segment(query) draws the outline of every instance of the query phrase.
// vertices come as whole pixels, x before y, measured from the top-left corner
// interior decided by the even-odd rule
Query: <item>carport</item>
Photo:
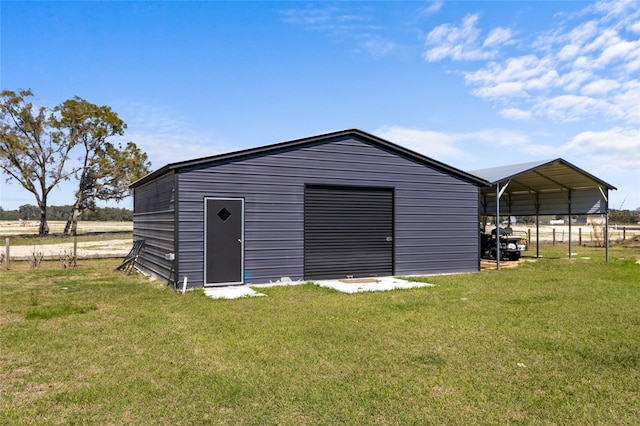
[[[480,215],[495,215],[497,238],[500,239],[500,216],[536,216],[536,256],[539,257],[539,215],[567,215],[569,219],[569,258],[572,252],[571,215],[594,215],[601,214],[605,216],[605,230],[604,234],[606,261],[609,262],[608,207],[608,192],[616,188],[561,158],[556,159],[532,162],[472,171],[470,173],[489,182],[490,186],[480,188]],[[500,269],[500,252],[498,243],[497,268]]]

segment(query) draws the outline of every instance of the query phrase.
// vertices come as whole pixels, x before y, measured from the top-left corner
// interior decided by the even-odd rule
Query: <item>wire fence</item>
[[[568,243],[570,238],[572,243],[601,246],[604,245],[605,231],[605,226],[572,226],[570,230],[568,226],[540,226],[537,230],[534,224],[533,226],[513,226],[513,235],[526,238],[530,245],[538,241],[546,243]],[[620,242],[640,236],[640,226],[630,226],[610,225],[608,234],[610,242]]]

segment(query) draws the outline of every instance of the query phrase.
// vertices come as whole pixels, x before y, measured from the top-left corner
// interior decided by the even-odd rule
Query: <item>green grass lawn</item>
[[[348,295],[310,285],[261,289],[268,297],[227,300],[210,300],[200,290],[178,295],[163,284],[113,271],[118,261],[80,261],[77,268],[62,270],[55,261],[36,271],[15,262],[11,271],[0,270],[0,424],[257,424],[537,424],[638,424],[640,413],[640,264],[640,249],[627,246],[612,247],[610,264],[604,263],[604,250],[576,247],[574,260],[565,259],[566,246],[545,247],[543,258],[517,268],[458,275],[426,277],[435,287],[408,290]]]

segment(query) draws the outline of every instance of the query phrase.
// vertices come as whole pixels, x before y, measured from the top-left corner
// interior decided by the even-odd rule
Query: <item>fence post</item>
[[[6,237],[5,244],[5,262],[6,260],[5,266],[6,270],[9,270],[10,268],[10,237]]]
[[[556,239],[556,229],[554,228],[552,228],[552,245],[556,246],[555,245]]]
[[[75,267],[77,266],[77,234],[74,235],[73,248],[73,253],[72,266]]]
[[[579,232],[579,245],[582,245],[582,228],[580,228],[582,227],[578,228]]]
[[[626,239],[626,226],[624,226],[623,229],[623,241],[627,240]]]

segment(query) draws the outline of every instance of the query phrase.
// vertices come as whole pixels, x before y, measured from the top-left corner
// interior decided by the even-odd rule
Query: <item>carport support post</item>
[[[572,257],[572,228],[571,217],[572,213],[571,204],[572,199],[571,194],[571,190],[569,190],[568,195],[568,219],[569,227],[568,231],[569,235],[568,247],[569,255],[569,259],[573,258]]]
[[[536,192],[535,195],[536,220],[536,258],[540,258],[540,245],[539,234],[540,236],[539,221],[540,206],[539,197],[539,193]]]
[[[609,224],[608,205],[605,214],[605,259],[606,263],[609,263]]]
[[[539,225],[539,215],[540,214],[536,213],[536,258],[539,258],[540,256],[540,241],[539,236],[540,232]]]
[[[605,241],[605,262],[609,264],[609,219],[608,196],[608,189],[603,190],[601,186],[599,188],[605,204],[605,212],[604,210],[605,217],[605,229],[604,233]]]
[[[500,264],[501,250],[500,243],[500,185],[499,181],[496,185],[496,270],[500,270]]]

